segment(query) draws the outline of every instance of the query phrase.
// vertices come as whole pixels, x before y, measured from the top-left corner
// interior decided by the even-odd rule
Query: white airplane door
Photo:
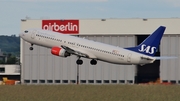
[[[129,53],[127,57],[127,62],[131,62],[131,59],[132,53]]]
[[[75,43],[74,47],[76,48],[80,48],[78,46],[80,45],[77,43]]]
[[[71,45],[69,46],[76,48],[77,47],[76,44],[77,46],[76,42],[71,42]]]
[[[74,42],[73,47],[77,48],[77,44],[78,43]]]
[[[31,38],[34,39],[35,38],[35,34],[34,30],[31,34]]]

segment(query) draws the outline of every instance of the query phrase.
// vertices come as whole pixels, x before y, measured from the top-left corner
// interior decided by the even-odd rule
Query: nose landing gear
[[[33,50],[33,44],[31,44],[31,48],[30,46],[29,50]]]

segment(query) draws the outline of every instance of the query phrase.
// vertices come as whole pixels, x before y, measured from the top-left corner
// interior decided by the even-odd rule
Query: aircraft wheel
[[[82,65],[83,63],[84,62],[80,59],[79,59],[76,61],[77,65]]]
[[[91,65],[96,65],[97,63],[98,62],[94,59],[93,59],[90,61]]]
[[[28,48],[31,50],[33,50],[33,47]]]

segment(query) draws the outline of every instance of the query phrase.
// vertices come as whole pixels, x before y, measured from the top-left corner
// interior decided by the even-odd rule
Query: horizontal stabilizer
[[[157,60],[161,60],[166,59],[174,59],[178,58],[173,56],[171,57],[167,56],[164,56],[160,57],[153,57]]]
[[[154,58],[146,57],[141,57],[141,59],[152,60],[156,60]]]

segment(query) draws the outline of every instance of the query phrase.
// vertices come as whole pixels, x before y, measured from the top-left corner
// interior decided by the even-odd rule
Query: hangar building
[[[21,31],[31,28],[37,28],[56,31],[66,34],[71,34],[76,36],[85,38],[113,45],[122,47],[126,47],[135,46],[142,42],[146,37],[157,29],[160,25],[166,26],[166,30],[164,35],[161,41],[160,47],[157,52],[155,56],[177,56],[177,59],[156,61],[152,64],[141,66],[137,65],[117,65],[98,61],[97,65],[90,65],[90,60],[83,58],[84,63],[80,66],[76,65],[77,56],[73,56],[64,58],[52,55],[50,49],[43,47],[34,45],[34,50],[32,51],[29,50],[30,44],[21,39],[21,82],[25,84],[83,84],[127,84],[144,83],[157,80],[159,77],[163,82],[180,83],[180,28],[180,18],[152,19],[146,19],[136,18],[134,19],[36,19],[21,19]],[[35,38],[37,37],[31,36]]]

